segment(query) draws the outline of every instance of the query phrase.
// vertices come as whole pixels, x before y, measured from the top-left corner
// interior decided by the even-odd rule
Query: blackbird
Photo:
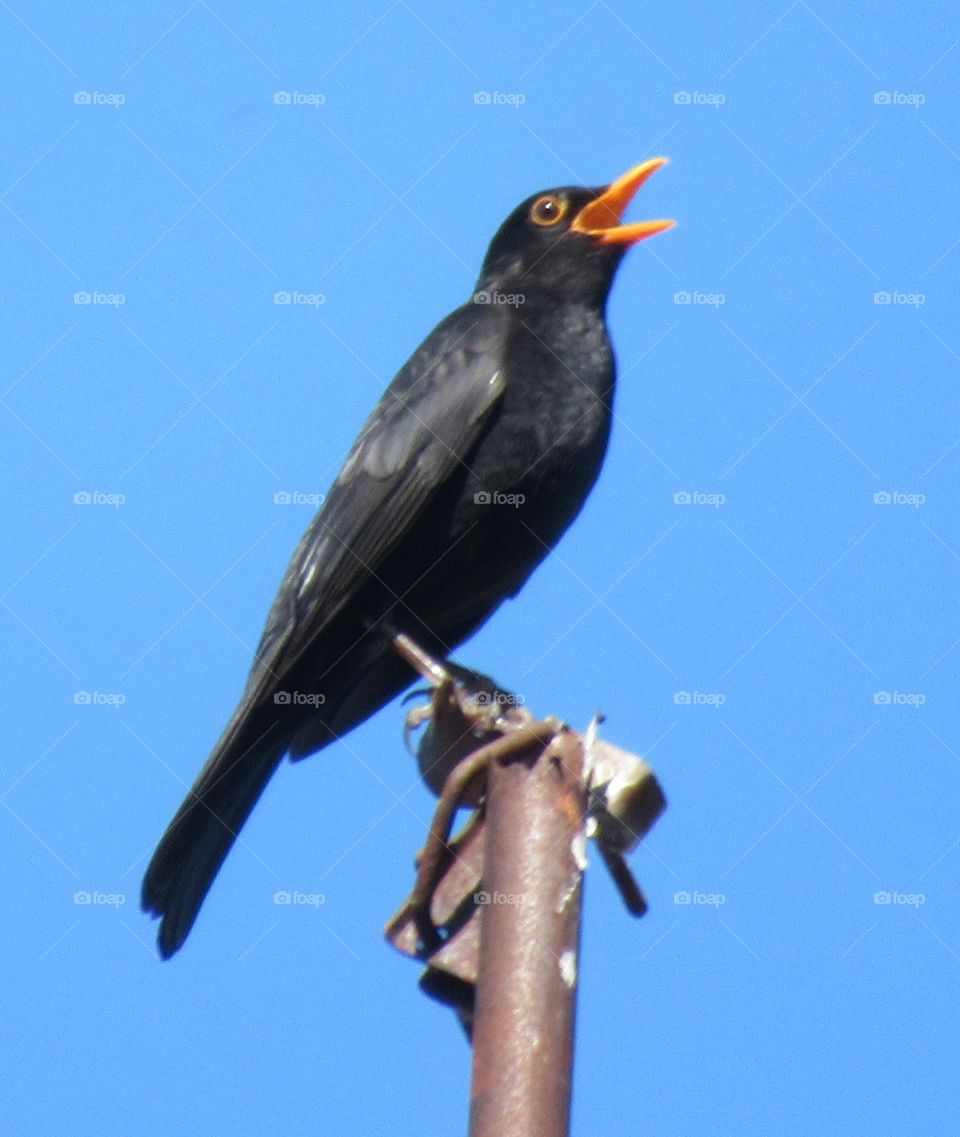
[[[404,633],[440,659],[479,629],[506,598],[513,597],[575,519],[599,472],[610,432],[615,363],[605,323],[605,304],[617,268],[628,246],[673,226],[671,220],[621,223],[631,197],[667,159],[644,161],[604,188],[562,187],[532,195],[509,215],[490,244],[472,299],[443,319],[397,374],[372,412],[321,508],[297,547],[276,596],[240,703],[157,848],[144,876],[143,910],[161,917],[158,950],[167,959],[181,947],[238,832],[284,756],[303,758],[347,733],[398,694],[417,676],[392,648],[384,628]]]

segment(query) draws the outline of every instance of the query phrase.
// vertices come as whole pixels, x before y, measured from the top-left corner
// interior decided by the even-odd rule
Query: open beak
[[[657,157],[639,164],[621,176],[578,212],[571,225],[571,230],[590,236],[604,244],[630,245],[669,229],[677,223],[666,219],[621,224],[621,219],[628,205],[641,186],[660,168],[669,162],[667,158]]]

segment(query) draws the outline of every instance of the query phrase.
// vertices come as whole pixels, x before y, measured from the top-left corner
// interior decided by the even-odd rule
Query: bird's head
[[[623,214],[636,192],[668,159],[655,157],[634,167],[608,186],[595,188],[563,187],[534,194],[516,208],[501,226],[491,242],[478,283],[478,292],[487,295],[554,295],[558,293],[603,303],[621,258],[631,245],[674,226],[672,219],[622,223]]]

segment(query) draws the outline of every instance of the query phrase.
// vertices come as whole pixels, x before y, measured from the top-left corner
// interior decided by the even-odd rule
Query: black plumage
[[[578,513],[599,472],[610,430],[615,367],[604,318],[606,300],[618,263],[631,243],[671,226],[669,221],[621,224],[621,214],[635,191],[664,161],[656,158],[628,172],[608,188],[560,188],[531,196],[510,215],[492,240],[473,298],[442,321],[396,376],[371,414],[323,505],[295,551],[269,615],[250,677],[238,707],[153,856],[143,884],[143,907],[162,918],[158,939],[164,958],[179,950],[237,833],[284,755],[303,758],[346,733],[406,687],[415,676],[381,634],[385,623],[408,634],[433,655],[444,657],[485,622],[505,598],[514,595]],[[310,702],[293,701],[293,692],[315,696]]]

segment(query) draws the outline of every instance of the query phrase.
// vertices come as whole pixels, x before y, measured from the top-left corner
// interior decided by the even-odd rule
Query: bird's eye
[[[530,218],[536,224],[543,227],[552,227],[564,219],[568,209],[568,203],[563,199],[554,195],[544,195],[536,200],[530,210]]]

